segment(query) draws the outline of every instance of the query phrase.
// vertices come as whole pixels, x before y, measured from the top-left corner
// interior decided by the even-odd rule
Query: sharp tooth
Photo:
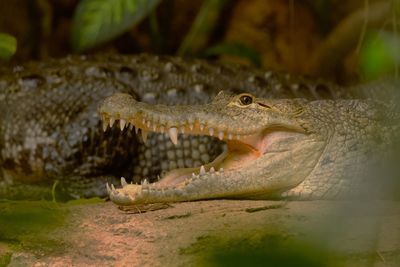
[[[143,117],[142,122],[142,124],[145,125],[146,123],[146,121]]]
[[[108,183],[106,183],[106,185],[107,193],[110,194],[111,193],[111,189]]]
[[[151,121],[150,120],[146,122],[148,123],[146,124],[147,128],[150,128],[151,124]]]
[[[193,124],[189,124],[189,128],[191,132],[194,128],[194,125]]]
[[[108,123],[104,121],[102,123],[103,131],[105,132],[106,131],[108,127]]]
[[[220,167],[219,172],[223,173],[225,171],[223,170],[225,169],[221,168]]]
[[[209,171],[211,172],[209,173],[214,173],[215,171],[214,167],[211,167]]]
[[[116,191],[116,190],[113,184],[111,184],[111,189],[113,192]]]
[[[110,128],[112,128],[113,124],[114,126],[115,119],[114,118],[110,118],[109,123]]]
[[[158,182],[161,178],[158,174],[157,176],[157,180]]]
[[[206,172],[204,166],[202,165],[200,169],[200,175],[204,175]]]
[[[146,143],[147,142],[147,138],[148,132],[142,129],[141,130],[141,134],[143,142]]]
[[[219,131],[218,136],[219,139],[222,140],[223,140],[224,134],[222,131]]]
[[[131,130],[132,131],[134,127],[134,125],[129,123],[129,130]]]
[[[126,121],[122,119],[120,119],[120,127],[121,131],[124,130],[126,123]]]
[[[139,132],[139,128],[137,127],[135,127],[135,133],[138,134]]]
[[[233,136],[230,132],[228,135],[228,140],[232,140]]]
[[[173,127],[169,129],[169,136],[171,140],[174,145],[177,145],[178,141],[178,132],[177,128]]]
[[[129,183],[127,183],[125,178],[123,177],[121,177],[121,183],[122,187],[124,187]]]
[[[192,173],[192,178],[196,178],[196,177],[195,173]]]
[[[185,132],[185,127],[183,126],[180,127],[180,131],[183,135]]]
[[[214,135],[214,129],[213,128],[209,128],[209,135],[212,136]]]
[[[152,127],[154,132],[156,132],[157,128],[157,127],[154,123],[153,127]]]
[[[147,179],[145,179],[142,181],[142,185],[148,185],[149,183]]]
[[[200,124],[199,129],[200,127],[200,131],[203,131],[205,127],[203,124]]]

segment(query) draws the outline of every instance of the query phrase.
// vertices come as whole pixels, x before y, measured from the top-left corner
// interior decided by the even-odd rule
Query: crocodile
[[[121,129],[128,128],[146,134],[150,131],[159,133],[166,132],[174,144],[178,144],[178,134],[214,136],[227,142],[227,149],[211,162],[195,168],[178,168],[167,173],[157,181],[150,183],[146,181],[141,184],[128,183],[123,177],[121,180],[122,188],[106,185],[111,200],[118,205],[129,205],[159,202],[173,202],[221,198],[243,198],[258,199],[282,197],[301,199],[327,199],[369,194],[371,188],[376,189],[376,182],[372,186],[368,181],[367,171],[382,156],[382,152],[388,149],[398,124],[390,112],[391,107],[371,100],[335,100],[271,99],[259,98],[247,93],[235,95],[220,92],[211,103],[200,105],[185,105],[175,106],[155,105],[139,102],[129,95],[120,93],[106,99],[100,108],[99,112],[105,125],[112,125],[117,121]]]
[[[170,105],[192,105],[209,103],[221,90],[236,94],[248,92],[258,97],[267,98],[345,99],[354,97],[355,93],[348,89],[328,82],[243,66],[236,66],[195,59],[184,59],[176,57],[140,54],[138,55],[107,55],[73,56],[36,62],[30,62],[1,70],[0,77],[0,160],[0,198],[36,198],[51,197],[53,186],[55,191],[67,198],[75,198],[108,195],[103,184],[118,182],[121,176],[127,177],[128,182],[140,183],[146,176],[150,182],[156,181],[167,172],[177,168],[191,168],[201,166],[213,160],[227,148],[226,144],[215,138],[204,136],[182,135],[178,144],[174,146],[167,136],[161,133],[149,135],[146,145],[133,131],[122,132],[116,127],[103,132],[100,117],[97,113],[98,107],[104,99],[116,93],[130,94],[137,101],[154,105],[159,104]]]

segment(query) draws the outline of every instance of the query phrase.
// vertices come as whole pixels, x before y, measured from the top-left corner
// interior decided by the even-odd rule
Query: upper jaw
[[[264,154],[270,142],[269,135],[274,132],[290,131],[303,133],[304,129],[298,125],[296,121],[287,116],[282,115],[278,112],[274,112],[266,113],[259,117],[260,112],[252,110],[246,111],[239,108],[226,112],[224,108],[228,104],[220,99],[205,105],[179,106],[151,105],[141,102],[136,101],[133,97],[127,94],[119,93],[106,99],[100,108],[99,112],[103,121],[104,129],[105,130],[116,122],[122,131],[126,128],[135,129],[136,133],[140,133],[144,141],[146,141],[148,132],[167,133],[174,144],[178,144],[178,134],[201,135],[216,137],[227,142],[230,153],[220,166],[212,165],[215,167],[228,167],[232,169],[236,168],[227,160],[231,157],[232,161],[241,161],[250,159]],[[254,115],[248,122],[243,114],[247,112]]]
[[[223,114],[214,114],[209,111],[212,104],[205,105],[179,106],[150,105],[145,103],[134,100],[132,96],[120,93],[107,98],[102,105],[99,110],[103,123],[103,128],[105,132],[109,126],[112,127],[117,120],[118,124],[122,131],[125,128],[135,129],[138,134],[140,132],[144,140],[149,132],[167,133],[174,144],[178,143],[178,134],[202,135],[206,135],[229,141],[234,140],[241,141],[243,138],[248,139],[263,130],[263,124],[253,124],[243,125],[242,121],[235,121],[230,117]]]

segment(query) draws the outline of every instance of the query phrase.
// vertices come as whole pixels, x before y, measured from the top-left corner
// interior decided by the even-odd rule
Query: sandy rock
[[[307,201],[301,202],[216,200],[173,204],[166,206],[159,206],[160,209],[146,212],[141,208],[122,211],[111,203],[89,204],[66,207],[67,216],[63,226],[47,233],[55,242],[56,248],[46,252],[26,249],[13,254],[9,266],[206,266],[228,266],[230,262],[237,266],[242,265],[236,258],[246,261],[251,265],[258,260],[267,263],[275,260],[292,263],[298,262],[298,266],[307,266],[308,262],[330,260],[334,265],[312,265],[316,266],[368,266],[399,266],[400,260],[400,202],[379,201],[375,202],[353,202]]]

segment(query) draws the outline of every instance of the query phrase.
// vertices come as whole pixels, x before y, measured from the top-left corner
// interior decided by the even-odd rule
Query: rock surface
[[[67,216],[63,225],[45,234],[52,240],[52,249],[31,248],[22,246],[17,251],[0,240],[0,255],[6,251],[11,251],[8,266],[234,266],[241,266],[242,260],[251,266],[259,263],[272,266],[274,262],[282,262],[282,267],[297,263],[296,266],[400,266],[400,202],[392,201],[356,202],[309,201],[301,202],[215,200],[174,204],[152,207],[161,209],[144,212],[143,208],[134,208],[128,211],[122,211],[110,202],[103,203],[67,206],[62,208]]]

